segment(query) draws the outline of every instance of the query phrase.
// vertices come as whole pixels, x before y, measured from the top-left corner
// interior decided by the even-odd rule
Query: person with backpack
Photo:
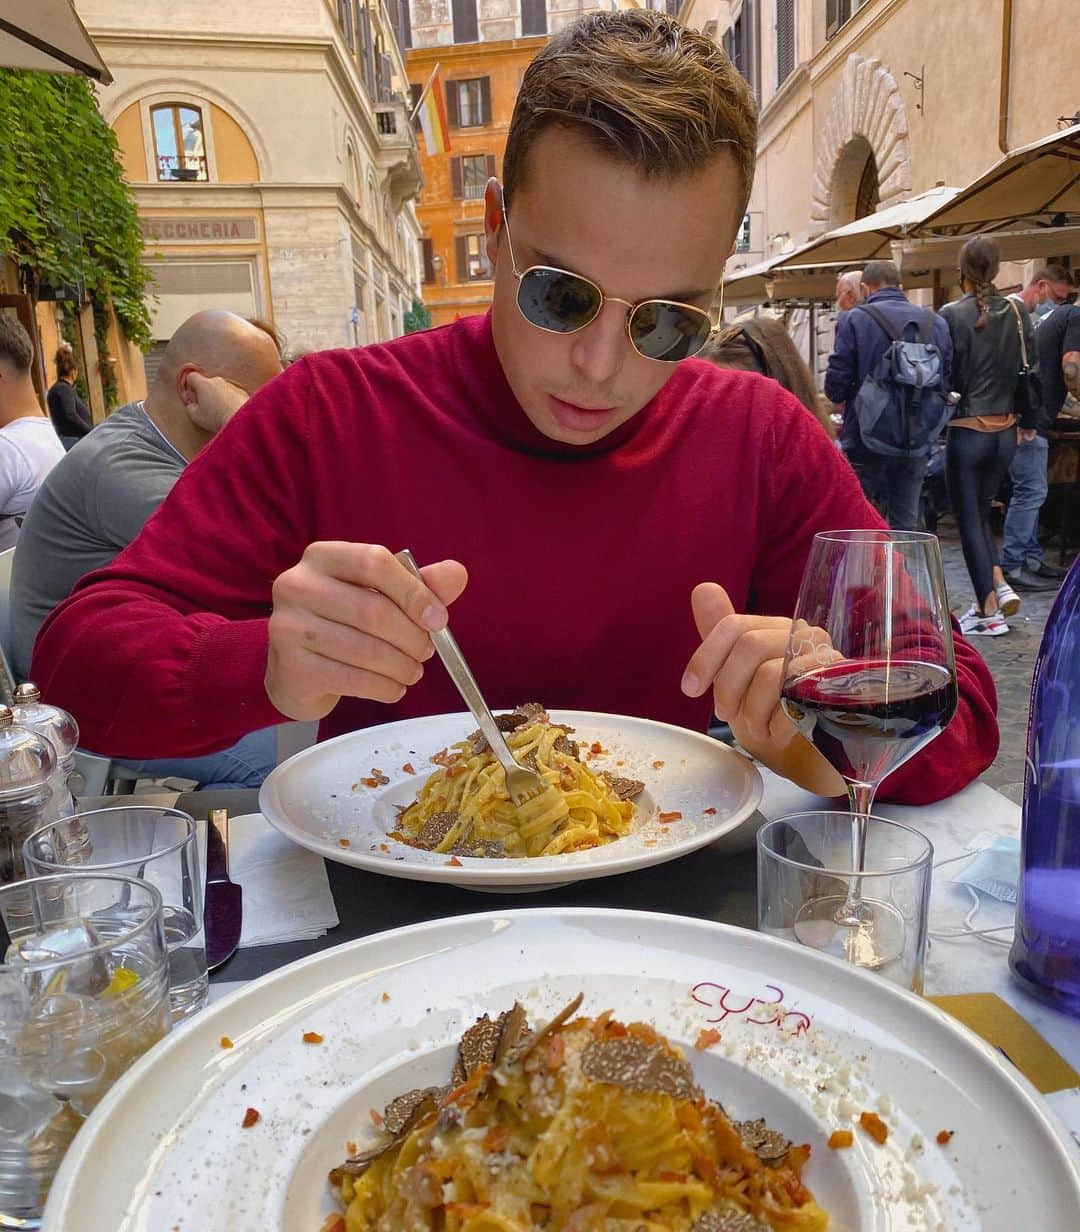
[[[921,489],[932,447],[946,424],[950,409],[947,399],[952,348],[948,327],[937,313],[911,303],[900,287],[900,271],[893,261],[877,260],[867,263],[862,276],[863,301],[841,315],[837,323],[835,346],[827,365],[824,393],[835,404],[844,404],[840,443],[868,498],[883,498],[887,522],[896,530],[912,530],[918,526]]]
[[[991,503],[1010,467],[1019,437],[1030,440],[1039,424],[1041,409],[1035,336],[1030,316],[1023,304],[1000,295],[993,283],[1000,264],[997,243],[985,236],[973,236],[960,248],[959,267],[963,297],[942,308],[953,342],[952,386],[961,395],[948,431],[946,450],[946,477],[965,562],[974,587],[975,600],[959,621],[965,635],[1001,636],[1009,631],[1004,612],[1019,606],[1018,598],[1002,577],[990,521]]]

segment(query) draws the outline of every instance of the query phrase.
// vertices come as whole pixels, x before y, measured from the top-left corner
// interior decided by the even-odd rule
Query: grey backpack
[[[890,339],[889,346],[872,370],[866,376],[854,400],[854,408],[862,443],[870,451],[892,457],[926,457],[949,419],[952,408],[946,401],[943,375],[944,363],[940,348],[932,341],[933,313],[924,310],[913,339],[903,336],[913,323],[900,330],[875,305],[861,304],[855,309],[867,312]]]

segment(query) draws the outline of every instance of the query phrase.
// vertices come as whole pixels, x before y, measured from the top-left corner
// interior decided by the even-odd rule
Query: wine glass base
[[[904,952],[905,924],[903,916],[890,904],[871,899],[861,899],[855,918],[851,915],[848,903],[841,894],[809,900],[800,910],[794,922],[794,936],[803,945],[841,958],[853,965],[876,970],[899,957]]]

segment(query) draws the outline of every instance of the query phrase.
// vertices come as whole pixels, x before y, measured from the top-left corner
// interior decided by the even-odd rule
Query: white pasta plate
[[[935,1006],[865,971],[795,945],[734,927],[668,915],[592,909],[547,909],[469,915],[390,931],[318,953],[239,989],[164,1040],[119,1081],[79,1133],[55,1181],[44,1218],[45,1232],[97,1229],[124,1232],[316,1232],[335,1204],[326,1176],[347,1154],[346,1143],[371,1144],[371,1112],[406,1090],[448,1080],[455,1043],[476,1017],[522,1003],[535,1027],[583,992],[583,1014],[612,1009],[622,1021],[647,1020],[685,1050],[703,1091],[739,1120],[763,1116],[772,1128],[812,1149],[803,1177],[837,1232],[1075,1232],[1080,1204],[1080,1170],[1075,1149],[1034,1088],[996,1052]],[[879,1114],[889,1134],[881,1146],[858,1127],[858,1116],[869,1109]],[[839,1127],[854,1130],[854,1146],[830,1151],[827,1137]],[[721,1039],[698,1051],[701,1033],[716,1028]]]
[[[297,754],[270,773],[259,794],[260,811],[283,835],[326,858],[390,876],[452,883],[484,891],[540,889],[625,872],[671,860],[700,848],[739,827],[756,809],[762,794],[761,776],[746,758],[704,734],[645,719],[592,712],[551,711],[552,720],[574,727],[576,739],[587,748],[597,743],[603,751],[589,760],[590,769],[643,780],[646,788],[637,799],[630,834],[591,850],[533,858],[458,858],[410,847],[388,837],[397,824],[397,809],[411,803],[428,776],[438,768],[430,758],[475,730],[475,722],[467,712],[400,721],[343,735]],[[389,781],[371,786],[374,769]]]

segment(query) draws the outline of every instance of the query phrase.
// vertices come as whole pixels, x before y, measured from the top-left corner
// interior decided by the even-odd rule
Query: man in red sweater
[[[654,12],[593,13],[554,38],[527,70],[507,140],[503,184],[488,185],[485,226],[495,285],[492,313],[378,346],[308,356],[259,392],[188,469],[138,539],[109,567],[86,578],[41,630],[32,669],[49,700],[74,711],[92,747],[123,757],[207,753],[280,718],[322,719],[321,736],[400,718],[461,709],[453,684],[432,658],[431,632],[449,620],[493,706],[539,700],[550,706],[638,714],[703,731],[713,707],[747,749],[777,771],[822,794],[840,794],[843,782],[785,718],[778,703],[783,656],[801,572],[816,530],[883,525],[813,416],[774,382],[691,358],[710,334],[709,312],[750,191],[756,138],[754,104],[746,84],[713,42]],[[936,799],[962,787],[990,762],[997,745],[993,684],[980,657],[958,640],[959,711],[945,733],[886,782],[886,793],[912,802]],[[406,545],[425,565],[421,584],[392,556]]]

